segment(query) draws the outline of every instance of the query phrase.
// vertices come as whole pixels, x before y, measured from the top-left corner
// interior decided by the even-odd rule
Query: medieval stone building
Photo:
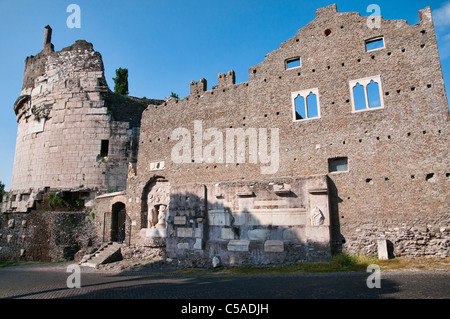
[[[334,5],[316,10],[316,18],[257,65],[249,68],[249,81],[236,84],[234,71],[218,74],[218,85],[209,89],[205,79],[190,82],[191,94],[183,99],[172,98],[159,105],[149,105],[141,115],[137,163],[129,165],[125,190],[96,197],[94,205],[98,233],[105,240],[117,240],[120,225],[125,224],[127,244],[181,260],[194,260],[203,265],[215,260],[227,265],[246,264],[263,264],[325,260],[338,251],[373,255],[377,253],[377,239],[386,239],[392,255],[399,256],[431,255],[448,257],[449,253],[449,112],[430,7],[419,11],[420,22],[413,26],[402,20],[392,21],[380,19],[379,24],[357,13],[340,13]],[[58,137],[73,143],[70,116],[81,116],[81,124],[103,119],[110,128],[114,122],[96,111],[108,112],[102,103],[102,69],[96,59],[99,55],[78,42],[73,49],[49,54],[45,76],[34,77],[33,86],[25,79],[21,98],[15,103],[19,119],[18,141],[27,151],[17,151],[13,185],[43,187],[46,181],[57,181],[62,178],[72,187],[83,184],[93,188],[105,184],[100,172],[105,170],[100,161],[93,161],[101,147],[101,140],[109,140],[110,147],[118,147],[111,137],[96,130],[80,144],[78,157],[90,151],[88,164],[79,169],[68,162],[69,176],[59,176],[52,167],[65,167],[67,158],[57,145],[41,131],[42,120],[61,125]],[[63,56],[79,49],[88,56],[79,67],[87,72],[80,75],[71,96],[83,95],[81,104],[68,110],[71,98],[48,88],[54,68],[65,68]],[[36,174],[32,164],[23,164],[32,149],[58,154]],[[49,116],[60,98],[63,118],[56,122],[57,114]],[[37,67],[26,69],[25,76],[42,73]],[[40,143],[33,142],[33,138],[42,138]],[[39,116],[41,122],[32,120]]]

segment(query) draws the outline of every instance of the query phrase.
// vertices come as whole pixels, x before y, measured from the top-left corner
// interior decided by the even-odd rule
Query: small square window
[[[295,57],[293,58],[287,59],[285,62],[285,66],[286,70],[296,68],[301,67],[301,62],[300,57]]]
[[[329,168],[329,172],[348,172],[348,159],[347,157],[344,157],[340,158],[333,158],[328,160]]]
[[[371,39],[365,41],[366,52],[385,48],[384,39],[383,37],[380,37]]]

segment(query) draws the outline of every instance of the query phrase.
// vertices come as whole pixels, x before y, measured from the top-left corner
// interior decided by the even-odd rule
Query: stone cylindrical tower
[[[3,207],[2,210],[25,211],[39,192],[50,189],[63,190],[83,189],[91,192],[106,188],[107,166],[108,153],[112,148],[109,144],[112,132],[111,125],[111,117],[105,104],[104,96],[108,91],[101,54],[95,51],[91,43],[81,40],[71,46],[55,52],[51,43],[51,28],[46,26],[43,49],[37,56],[31,56],[26,59],[23,84],[21,94],[14,104],[18,125],[15,155],[9,207]],[[28,201],[20,201],[24,197]]]

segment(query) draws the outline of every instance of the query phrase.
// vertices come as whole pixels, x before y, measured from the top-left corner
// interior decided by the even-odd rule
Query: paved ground
[[[119,272],[101,271],[81,266],[80,279],[81,288],[69,289],[66,284],[69,277],[69,283],[76,284],[73,272],[67,272],[67,267],[73,263],[60,263],[56,264],[29,265],[9,267],[0,269],[0,298],[51,299],[73,298],[80,299],[230,299],[339,299],[450,299],[450,272],[446,271],[390,271],[381,273],[380,288],[368,288],[367,279],[371,273],[359,272],[347,272],[323,274],[244,275],[190,274],[180,274],[152,269],[137,271],[130,270]]]

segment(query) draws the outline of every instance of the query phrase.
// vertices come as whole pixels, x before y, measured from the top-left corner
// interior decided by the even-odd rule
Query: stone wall
[[[86,254],[91,253],[100,243],[97,235],[97,231],[89,214],[85,212],[56,212],[34,211],[30,213],[13,213],[15,214],[2,213],[0,217],[0,260],[39,261],[75,260],[79,261]]]
[[[330,236],[330,216],[326,175],[317,177],[276,179],[268,180],[223,182],[219,183],[171,185],[165,179],[156,177],[147,183],[138,201],[128,196],[126,208],[130,219],[131,245],[150,249],[153,255],[155,251],[184,264],[191,264],[199,266],[211,266],[213,258],[225,265],[265,265],[306,261],[320,261],[327,260],[331,257]],[[118,199],[118,194],[110,197],[109,204],[100,204],[105,208]]]
[[[425,226],[420,226],[416,227],[406,226],[388,228],[370,225],[363,225],[355,231],[355,235],[346,247],[346,251],[355,254],[361,255],[378,256],[377,243],[378,238],[385,238],[388,243],[388,249],[390,256],[401,257],[418,257],[422,256],[441,257],[450,257],[450,231],[449,227],[434,227],[430,228]]]
[[[205,79],[190,82],[191,94],[183,99],[170,99],[160,106],[146,108],[141,123],[140,145],[136,175],[128,180],[127,196],[131,202],[127,210],[139,231],[141,200],[146,186],[152,179],[160,177],[168,181],[172,187],[193,183],[200,184],[213,184],[234,181],[270,180],[305,176],[328,175],[333,252],[345,250],[357,253],[365,235],[370,243],[374,235],[357,231],[364,225],[369,225],[374,233],[380,226],[389,229],[419,227],[440,228],[449,226],[448,192],[450,179],[449,154],[449,122],[448,107],[430,7],[419,11],[419,23],[411,26],[404,20],[380,20],[380,28],[369,28],[368,18],[356,13],[339,13],[334,5],[317,10],[316,19],[297,32],[295,36],[281,44],[280,48],[266,55],[264,62],[249,68],[249,82],[235,84],[234,72],[220,73],[218,85],[209,90]],[[267,145],[275,145],[272,133],[279,132],[279,165],[270,174],[264,174],[262,168],[269,168],[273,162],[261,162],[260,153],[249,147],[249,142],[236,142],[229,151],[234,151],[234,159],[228,162],[225,143],[228,130],[232,129],[250,133],[250,129],[266,129]],[[378,84],[379,107],[357,110],[354,87],[359,81],[368,87],[370,79]],[[299,119],[294,110],[295,98],[305,92],[316,93],[318,106],[317,117]],[[366,43],[382,36],[384,46],[375,50],[366,50]],[[346,163],[345,168],[335,172],[331,168],[333,161],[342,158]],[[287,67],[288,61],[300,56],[301,66],[292,68]],[[174,155],[185,154],[188,161],[174,161]],[[245,154],[245,160],[239,161],[236,154]],[[258,154],[256,163],[250,159]],[[238,151],[241,145],[245,145],[244,151]],[[412,248],[407,254],[416,254]]]
[[[43,189],[44,187],[59,188],[76,188],[82,185],[92,188],[98,188],[104,185],[104,178],[105,164],[95,159],[100,154],[101,140],[109,140],[110,135],[108,110],[105,106],[101,95],[105,87],[99,83],[104,83],[103,64],[101,55],[92,49],[92,45],[79,40],[74,45],[59,52],[51,52],[39,58],[38,63],[45,61],[45,73],[34,78],[34,85],[24,87],[20,96],[28,96],[27,100],[15,105],[18,124],[17,137],[11,190]],[[27,68],[32,63],[27,61]]]

